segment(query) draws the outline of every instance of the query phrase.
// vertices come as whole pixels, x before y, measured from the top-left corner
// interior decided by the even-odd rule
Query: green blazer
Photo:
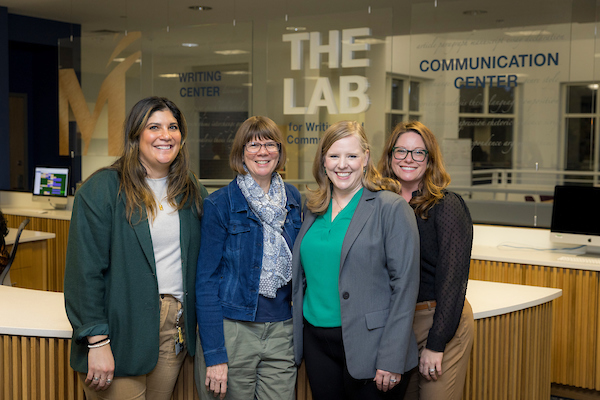
[[[70,364],[75,371],[87,373],[87,360],[88,352],[86,336],[108,334],[115,361],[115,376],[137,376],[149,373],[157,363],[159,351],[159,339],[160,307],[156,269],[149,225],[145,211],[139,223],[139,213],[134,213],[131,226],[127,220],[124,196],[119,194],[119,174],[112,170],[103,170],[92,176],[77,192],[75,197],[69,235],[65,271],[65,297],[66,311],[73,328]],[[187,350],[192,356],[195,352],[196,317],[195,312],[195,283],[196,267],[200,244],[200,221],[193,206],[188,206],[179,211],[181,249],[184,295],[184,314]],[[199,185],[203,199],[207,194],[206,189]]]

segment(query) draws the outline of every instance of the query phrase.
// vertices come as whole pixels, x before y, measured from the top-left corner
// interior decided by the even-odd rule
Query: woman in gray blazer
[[[417,364],[417,349],[412,327],[419,282],[419,238],[414,214],[404,199],[398,195],[400,188],[395,181],[382,177],[373,166],[365,133],[359,122],[343,121],[331,126],[321,139],[313,165],[313,174],[320,188],[309,194],[303,224],[295,244],[293,254],[293,301],[295,358],[299,365],[303,357],[314,399],[402,399],[408,374]]]

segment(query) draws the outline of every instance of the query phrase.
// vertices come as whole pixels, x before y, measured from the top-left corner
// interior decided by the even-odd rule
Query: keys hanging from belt
[[[180,320],[183,313],[183,309],[182,308],[178,310],[176,321],[177,334],[176,332],[175,337],[175,351],[176,355],[177,355],[184,350],[184,346],[185,340],[182,327],[180,325]]]

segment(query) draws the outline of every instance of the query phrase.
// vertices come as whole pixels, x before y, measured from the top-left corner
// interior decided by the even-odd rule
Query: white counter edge
[[[53,233],[47,232],[35,231],[24,229],[19,240],[19,243],[34,242],[44,240],[53,239],[57,236]],[[14,228],[9,228],[9,232],[5,239],[6,245],[13,245],[15,240],[18,229]]]
[[[44,218],[60,220],[71,220],[72,211],[68,210],[48,210],[40,208],[20,208],[8,205],[0,205],[0,210],[1,208],[3,214],[8,215],[13,215],[29,217],[40,218]]]
[[[501,283],[475,280],[469,280],[467,288],[467,299],[472,306],[475,320],[496,316],[513,312],[540,305],[551,301],[562,296],[562,289]]]
[[[71,326],[67,318],[64,305],[64,295],[59,293],[0,286],[0,334],[43,337],[64,338],[70,339],[72,335]],[[550,288],[470,280],[467,287],[467,297],[472,306],[475,320],[504,314],[543,304],[561,296],[563,290]]]

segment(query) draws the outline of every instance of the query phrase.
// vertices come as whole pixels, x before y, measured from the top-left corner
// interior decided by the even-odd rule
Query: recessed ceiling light
[[[240,50],[223,50],[221,51],[214,51],[215,54],[224,55],[237,55],[250,53],[248,51]]]
[[[597,84],[591,84],[587,86],[589,87],[588,88],[592,90],[598,90],[600,86]]]
[[[206,6],[189,6],[188,8],[192,10],[201,11],[205,11],[212,10],[212,7]]]
[[[164,74],[159,74],[159,77],[162,78],[178,78],[179,76],[179,74],[173,73],[168,73]]]
[[[468,11],[463,11],[463,14],[469,16],[476,16],[480,15],[485,14],[488,12],[484,10],[466,10]]]
[[[306,27],[298,27],[290,26],[285,29],[289,31],[294,31],[296,32],[301,31],[305,31],[306,29]]]
[[[373,45],[380,44],[384,44],[387,42],[386,41],[381,39],[375,38],[363,38],[361,39],[356,39],[355,38],[354,43],[361,44],[366,44]]]
[[[125,61],[125,58],[114,58],[113,61],[116,62],[121,62]],[[137,58],[135,62],[137,63],[141,63],[141,59]]]
[[[512,36],[544,36],[551,35],[552,33],[548,31],[544,30],[530,30],[526,31],[522,31],[504,32],[505,35]]]
[[[241,71],[223,71],[222,74],[227,75],[249,75],[249,73],[248,71],[244,71],[240,70]]]
[[[185,47],[198,47],[198,44],[196,43],[182,43],[182,46]]]

